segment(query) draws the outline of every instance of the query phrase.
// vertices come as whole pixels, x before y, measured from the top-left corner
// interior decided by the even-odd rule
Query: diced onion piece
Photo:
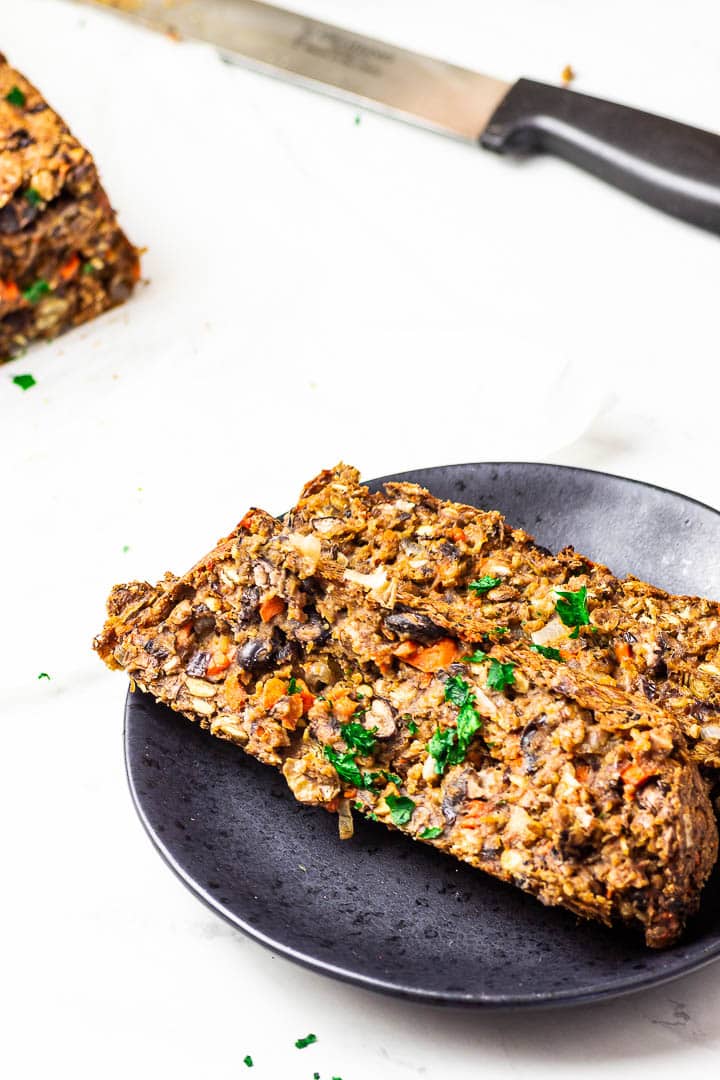
[[[339,804],[338,811],[339,837],[342,840],[350,839],[353,835],[354,831],[354,826],[350,804],[349,800],[341,799]]]
[[[321,556],[321,541],[317,536],[300,534],[295,532],[288,535],[288,540],[291,545],[303,558],[306,564],[304,568],[310,573],[314,573]]]
[[[365,574],[349,569],[344,570],[344,579],[353,583],[364,587],[371,590],[379,589],[386,584],[387,578],[384,570],[380,567],[370,574]]]

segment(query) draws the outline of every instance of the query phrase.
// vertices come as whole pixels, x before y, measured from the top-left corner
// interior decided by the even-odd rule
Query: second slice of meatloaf
[[[598,687],[581,672],[561,675],[528,649],[494,646],[488,655],[467,656],[468,643],[436,637],[423,666],[404,662],[383,623],[384,611],[355,583],[327,583],[317,574],[317,546],[257,510],[182,579],[169,576],[155,588],[139,582],[114,589],[108,605],[109,619],[94,646],[109,666],[125,668],[142,689],[267,763],[281,768],[296,798],[339,812],[346,835],[353,807],[530,892],[546,903],[563,906],[585,917],[642,926],[649,946],[670,945],[698,903],[700,890],[717,856],[717,833],[707,794],[675,720],[648,703],[645,714],[618,688]]]
[[[642,701],[660,704],[678,717],[696,760],[714,776],[720,768],[720,604],[698,597],[676,596],[633,578],[619,579],[609,569],[568,548],[555,555],[535,543],[531,535],[508,524],[498,512],[440,500],[415,483],[389,483],[375,495],[360,483],[356,469],[342,465],[324,472],[306,486],[299,501],[286,518],[289,527],[320,542],[322,572],[331,579],[360,581],[391,612],[413,611],[427,615],[471,641],[498,641],[539,646],[565,665],[587,671],[599,683],[622,688]],[[563,592],[582,599],[575,621],[562,622]]]
[[[20,353],[33,340],[52,337],[126,300],[139,276],[138,253],[118,226],[115,214],[100,183],[93,159],[34,87],[0,55],[0,361]]]

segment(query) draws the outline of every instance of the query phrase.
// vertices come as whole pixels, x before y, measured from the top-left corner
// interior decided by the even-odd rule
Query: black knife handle
[[[537,150],[551,152],[663,211],[715,233],[720,233],[720,136],[672,120],[558,87],[522,79],[512,87],[495,112],[480,138],[481,146],[499,152],[525,153]]]

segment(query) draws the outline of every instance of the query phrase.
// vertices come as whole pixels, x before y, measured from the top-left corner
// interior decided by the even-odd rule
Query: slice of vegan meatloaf
[[[281,769],[296,798],[339,812],[342,836],[350,834],[353,807],[527,891],[548,904],[559,905],[585,917],[640,926],[650,947],[672,944],[699,903],[700,890],[717,856],[717,831],[706,791],[675,719],[647,701],[643,712],[620,688],[598,686],[582,672],[562,672],[524,646],[493,645],[486,654],[424,620],[425,645],[404,648],[381,605],[368,598],[362,583],[325,581],[319,571],[319,542],[282,529],[268,514],[248,513],[238,529],[181,579],[169,576],[156,587],[141,583],[115,587],[108,603],[109,618],[94,647],[109,666],[124,668],[143,690],[265,762]]]
[[[128,299],[139,276],[138,253],[118,226],[114,212],[101,185],[93,159],[44,100],[39,91],[0,56],[0,360],[11,358],[36,339],[51,338]]]
[[[535,543],[531,535],[508,524],[498,512],[440,500],[415,483],[388,483],[376,495],[360,484],[357,470],[342,464],[312,480],[285,521],[290,529],[320,541],[322,573],[336,580],[357,580],[394,615],[398,626],[403,612],[423,613],[473,642],[525,643],[544,653],[551,662],[590,673],[598,683],[618,687],[674,713],[683,727],[695,759],[713,777],[720,769],[720,604],[703,598],[672,595],[632,577],[619,579],[606,567],[568,548],[555,555]],[[412,638],[411,618],[405,619],[407,637]]]

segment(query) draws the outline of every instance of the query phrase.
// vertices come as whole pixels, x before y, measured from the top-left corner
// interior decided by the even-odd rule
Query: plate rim
[[[367,990],[406,1000],[444,1008],[473,1009],[488,1011],[537,1010],[574,1007],[615,999],[664,985],[702,969],[720,958],[720,939],[704,947],[700,944],[697,954],[684,957],[672,971],[661,974],[637,974],[620,986],[578,992],[574,990],[550,990],[516,995],[475,992],[464,995],[456,991],[423,990],[354,971],[306,953],[271,937],[254,927],[211,895],[187,872],[160,838],[148,818],[134,780],[130,751],[129,726],[136,696],[154,701],[153,697],[129,686],[125,700],[123,730],[123,755],[126,777],[133,805],[143,827],[155,849],[169,868],[198,900],[226,922],[267,949],[309,970]],[[693,504],[720,517],[720,510],[696,498],[651,482],[594,469],[547,462],[505,461],[486,461],[422,467],[371,479],[362,483],[380,484],[388,481],[405,482],[405,478],[418,473],[444,469],[469,469],[479,467],[539,467],[588,474],[648,488]]]

